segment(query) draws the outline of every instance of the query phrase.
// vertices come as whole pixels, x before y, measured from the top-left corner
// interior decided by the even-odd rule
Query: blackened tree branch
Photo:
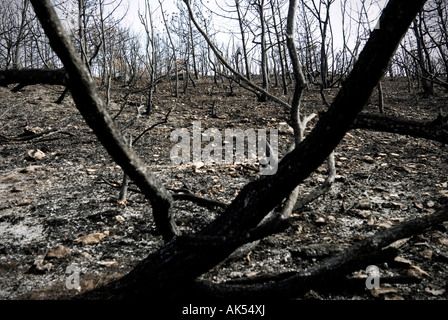
[[[426,122],[406,119],[402,119],[382,114],[374,114],[360,113],[352,125],[352,129],[365,129],[369,130],[393,133],[403,135],[408,135],[417,138],[423,138],[436,141],[443,143],[448,143],[448,124],[446,118],[440,116],[433,121]]]
[[[210,286],[203,282],[197,282],[197,289],[203,295],[216,298],[231,297],[238,299],[245,298],[257,299],[269,297],[273,299],[290,299],[298,296],[306,292],[312,288],[324,287],[328,288],[331,283],[337,283],[343,286],[347,284],[348,280],[343,278],[347,275],[360,269],[364,269],[369,265],[384,262],[385,255],[383,253],[389,249],[389,245],[395,241],[417,235],[442,223],[448,220],[448,208],[445,209],[436,214],[429,215],[401,223],[388,229],[383,230],[355,245],[313,267],[305,272],[301,273],[290,274],[286,279],[272,283],[266,283],[255,285],[245,285],[223,284]],[[394,249],[389,252],[393,257]],[[378,261],[379,256],[382,260]]]
[[[64,85],[64,86],[68,84],[68,76],[66,71],[62,69],[55,69],[57,70],[49,69],[12,69],[8,70],[0,70],[0,86],[6,86],[12,84],[20,84],[21,87],[24,87],[28,85],[43,84],[56,85]]]

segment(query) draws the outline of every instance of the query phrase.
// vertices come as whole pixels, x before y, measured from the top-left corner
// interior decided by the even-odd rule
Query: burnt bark
[[[352,129],[365,129],[375,131],[386,132],[411,136],[417,138],[422,138],[437,141],[443,143],[448,143],[448,122],[446,117],[440,116],[433,121],[426,122],[407,119],[402,119],[382,114],[372,114],[360,113],[353,123]]]
[[[57,85],[68,85],[68,76],[66,71],[62,69],[55,70],[49,69],[10,69],[8,70],[0,70],[0,86],[5,86],[16,83],[23,87],[30,85],[42,84]]]
[[[205,282],[197,281],[195,286],[196,293],[218,299],[231,296],[235,299],[259,299],[271,297],[270,301],[277,300],[290,299],[305,293],[310,289],[323,288],[327,289],[332,286],[339,285],[345,287],[349,281],[344,277],[352,272],[363,269],[372,264],[378,264],[396,256],[396,250],[388,246],[395,241],[419,234],[448,220],[448,207],[436,214],[430,215],[403,222],[386,230],[381,231],[357,244],[330,258],[303,273],[288,273],[283,279],[274,282],[250,285],[222,284],[218,285]]]

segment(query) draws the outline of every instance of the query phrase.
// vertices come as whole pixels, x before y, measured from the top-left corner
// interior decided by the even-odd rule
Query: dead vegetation
[[[382,14],[382,25],[391,25],[390,32],[374,31],[351,72],[333,99],[322,106],[315,97],[324,98],[330,93],[307,86],[297,79],[288,114],[277,111],[278,105],[257,102],[232,87],[221,116],[216,112],[224,101],[213,100],[211,113],[204,102],[199,106],[196,99],[200,92],[196,83],[194,94],[172,97],[172,91],[166,87],[166,96],[175,106],[159,103],[145,118],[139,107],[125,110],[130,96],[116,90],[116,102],[124,98],[125,104],[115,110],[121,119],[112,121],[113,104],[104,102],[91,77],[64,33],[50,2],[31,1],[53,48],[66,68],[73,102],[89,129],[80,121],[79,125],[57,107],[47,105],[49,113],[60,112],[53,119],[68,121],[76,132],[25,124],[22,134],[2,133],[2,143],[11,148],[27,146],[25,161],[40,164],[18,168],[13,159],[7,159],[13,166],[1,180],[10,192],[25,197],[8,202],[3,207],[6,236],[18,237],[27,248],[54,240],[58,242],[36,255],[24,274],[43,275],[46,280],[60,274],[66,261],[65,279],[49,287],[27,292],[17,298],[70,297],[81,299],[149,299],[153,301],[206,296],[210,299],[266,298],[284,301],[290,299],[337,299],[341,297],[404,299],[405,291],[412,300],[423,291],[437,298],[446,295],[445,271],[446,267],[446,179],[436,175],[446,155],[443,144],[446,140],[446,117],[442,107],[436,112],[426,103],[429,99],[417,101],[421,107],[416,120],[410,120],[401,104],[388,106],[391,112],[400,112],[399,118],[361,113],[380,80],[382,93],[390,87],[392,93],[402,81],[392,78],[388,86],[383,76],[397,45],[425,1],[408,4],[392,1]],[[194,117],[212,128],[219,123],[232,127],[239,123],[246,128],[261,124],[277,127],[290,120],[295,137],[285,131],[280,144],[282,156],[276,175],[259,177],[257,169],[246,165],[219,165],[200,162],[178,166],[169,161],[169,135],[186,117],[189,125]],[[304,80],[292,40],[296,3],[292,2],[288,15],[287,38],[296,78]],[[138,189],[123,182],[118,200],[110,195],[121,185],[113,176],[117,170],[125,182],[128,176]],[[75,159],[61,152],[65,142],[71,152],[77,137],[79,153]],[[252,89],[284,107],[288,104],[253,85]],[[202,87],[217,86],[217,96],[223,97],[228,88],[202,81]],[[128,258],[142,249],[147,256],[136,261]],[[36,185],[26,188],[19,182],[24,176]],[[303,101],[309,110],[318,116],[302,116]],[[247,243],[252,244],[248,250],[234,251]],[[2,127],[13,131],[17,128],[7,123]],[[33,206],[35,194],[44,197]],[[60,185],[46,176],[60,177]],[[98,148],[93,133],[107,153]],[[420,121],[423,112],[432,120]],[[134,198],[127,197],[126,190],[136,193]],[[23,208],[22,215],[16,216],[16,207]],[[5,255],[16,247],[5,246]],[[27,82],[11,91],[21,91]],[[381,99],[380,108],[383,113],[385,100]],[[246,109],[241,108],[241,101],[247,101]],[[110,88],[108,84],[106,94],[109,103]],[[440,275],[435,281],[430,272]],[[9,105],[1,117],[11,111]],[[330,166],[321,166],[326,158]],[[371,287],[373,269],[375,287]],[[320,185],[325,192],[316,192]]]
[[[66,268],[74,264],[81,269],[81,288],[85,290],[126,273],[138,262],[163,245],[151,217],[151,209],[132,182],[126,203],[117,202],[122,173],[99,144],[74,107],[70,97],[60,105],[54,102],[64,88],[41,86],[28,86],[16,94],[3,87],[0,106],[1,134],[8,137],[28,136],[30,130],[50,133],[32,139],[2,141],[1,196],[0,206],[2,297],[8,299],[27,297],[47,299],[76,294],[66,288]],[[335,151],[337,174],[335,183],[329,192],[293,215],[294,223],[284,232],[263,239],[255,249],[245,255],[226,261],[203,275],[201,279],[221,283],[255,283],[274,274],[295,272],[307,269],[376,233],[411,219],[435,214],[447,204],[448,182],[446,168],[447,154],[444,146],[437,142],[386,133],[371,132],[359,129],[350,131]],[[258,173],[239,165],[172,166],[168,154],[173,143],[168,139],[173,128],[191,128],[192,122],[200,119],[204,128],[273,128],[288,120],[288,112],[270,103],[260,104],[240,88],[234,96],[229,96],[227,87],[214,88],[214,95],[208,95],[213,82],[201,81],[195,91],[176,99],[171,95],[168,83],[160,86],[153,114],[140,118],[133,129],[135,136],[146,128],[162,120],[167,111],[175,107],[166,124],[155,127],[140,142],[135,149],[155,174],[173,194],[189,194],[228,205],[245,184],[258,178]],[[448,248],[446,222],[427,232],[409,237],[396,244],[396,252],[378,263],[383,281],[380,289],[371,291],[365,288],[365,267],[352,274],[349,282],[306,292],[300,298],[307,299],[446,299]],[[384,82],[386,113],[421,119],[434,119],[448,95],[439,90],[434,98],[420,99],[416,106],[405,91],[406,83],[398,79]],[[221,208],[174,198],[174,217],[183,233],[199,230],[215,219]],[[326,179],[326,168],[324,164],[300,186],[300,195],[305,195]],[[304,106],[311,112],[318,112],[325,108],[320,102],[318,89],[311,88],[304,96]],[[119,111],[122,89],[113,90],[112,114]],[[291,134],[280,134],[279,147],[282,155],[293,138]],[[135,116],[135,109],[127,106],[118,120],[127,123]],[[215,107],[220,118],[213,117],[209,101],[218,101]],[[30,157],[29,150],[41,150],[41,157]],[[376,110],[373,98],[365,111]],[[78,240],[90,234],[89,243]]]

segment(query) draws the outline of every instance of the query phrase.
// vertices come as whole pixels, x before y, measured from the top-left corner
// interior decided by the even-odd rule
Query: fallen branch
[[[171,194],[171,195],[174,200],[184,200],[192,202],[200,206],[208,208],[220,208],[225,209],[227,206],[227,204],[218,200],[208,199],[194,195],[189,191],[185,189],[179,190],[170,190],[175,192]],[[119,189],[121,188],[121,184],[112,182],[104,177],[101,177],[102,181],[108,185],[114,188]],[[129,191],[141,194],[143,193],[138,189],[132,188],[128,188],[128,192]]]
[[[297,297],[311,289],[322,287],[327,288],[333,284],[346,285],[346,276],[352,272],[361,269],[365,269],[368,265],[379,263],[378,256],[385,258],[383,250],[389,250],[390,254],[385,255],[393,257],[396,252],[394,248],[388,247],[392,242],[420,234],[429,229],[434,228],[438,225],[448,220],[448,207],[436,214],[429,215],[404,222],[385,230],[381,231],[359,243],[328,259],[307,271],[302,273],[289,274],[288,278],[272,283],[267,283],[252,285],[218,284],[211,285],[204,282],[197,281],[195,285],[195,291],[210,298],[218,298],[231,297],[235,299],[249,298],[252,299],[259,299],[268,298],[272,300],[276,300],[291,299]]]
[[[162,121],[160,121],[152,125],[141,133],[133,140],[132,145],[135,145],[139,139],[145,135],[146,133],[150,131],[156,127],[160,125],[165,124],[168,122],[168,118],[171,113],[174,109],[176,107],[172,107],[167,113]]]
[[[46,131],[38,133],[32,134],[24,134],[14,137],[9,137],[2,135],[0,135],[0,140],[7,141],[29,141],[43,136],[46,135],[54,133],[60,133],[71,136],[75,136],[74,135],[68,132],[59,130],[60,129],[51,129]]]
[[[66,86],[68,83],[68,76],[66,71],[62,69],[12,69],[10,70],[0,70],[0,86],[6,86],[12,84],[19,83],[21,88],[25,86],[32,85],[41,84],[58,85],[62,85]],[[15,91],[19,91],[19,87],[16,87]]]
[[[440,117],[433,121],[427,122],[418,121],[414,120],[402,119],[382,114],[374,114],[360,113],[352,125],[352,129],[364,129],[376,131],[386,132],[404,135],[408,135],[417,138],[423,138],[444,143],[448,143],[448,125]]]

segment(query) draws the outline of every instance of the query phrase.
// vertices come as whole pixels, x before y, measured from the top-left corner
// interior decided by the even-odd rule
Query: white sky
[[[126,23],[137,33],[144,33],[144,29],[139,20],[138,13],[139,7],[144,13],[145,0],[123,0],[123,7],[129,6],[128,13],[125,19]],[[339,43],[342,36],[341,21],[341,5],[343,4],[343,0],[338,0],[331,6],[331,16],[333,29],[333,33],[335,44]],[[371,7],[369,14],[372,23],[371,28],[374,28],[377,21],[375,20],[378,15],[379,10],[385,7],[388,0],[376,0],[376,4]],[[175,1],[163,0],[163,7],[165,12],[169,13],[174,11],[178,11]],[[152,10],[156,10],[156,14],[155,19],[157,19],[157,14],[160,20],[159,0],[150,0]],[[221,4],[229,3],[233,3],[233,0],[204,0],[205,4],[215,7],[214,2],[216,1]],[[348,0],[349,4],[355,9],[360,7],[361,0]],[[230,20],[226,22],[226,28],[231,24]],[[215,23],[215,27],[219,27],[219,23]],[[164,28],[161,25],[161,30]]]

